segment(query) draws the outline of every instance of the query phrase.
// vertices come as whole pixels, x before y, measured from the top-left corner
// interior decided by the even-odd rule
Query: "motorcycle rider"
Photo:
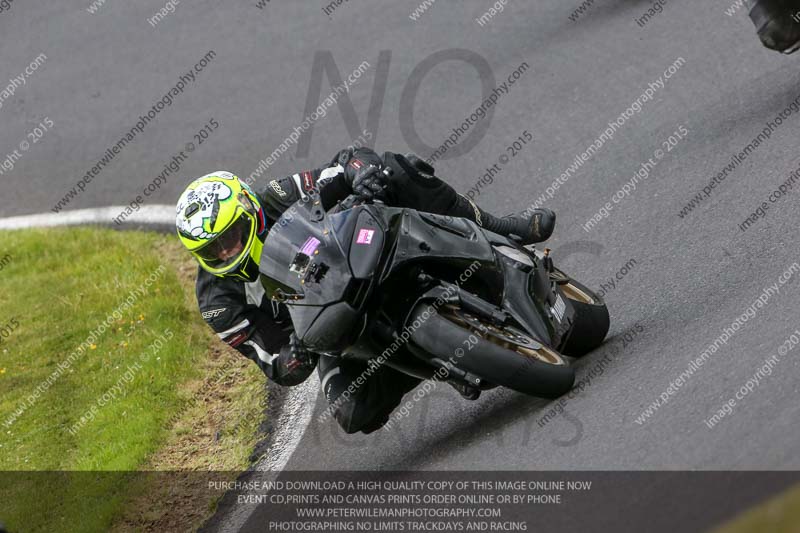
[[[539,209],[527,214],[498,218],[486,212],[436,176],[432,167],[413,155],[407,157],[389,152],[381,156],[369,148],[341,150],[328,166],[269,181],[255,191],[231,173],[220,170],[194,180],[181,195],[176,208],[176,225],[179,238],[199,263],[196,292],[201,315],[222,340],[256,363],[272,381],[285,386],[301,384],[317,366],[322,388],[336,420],[347,433],[376,431],[384,424],[405,393],[414,388],[420,381],[383,365],[375,371],[354,391],[352,386],[368,366],[364,363],[311,353],[295,337],[287,308],[267,298],[259,281],[258,262],[267,233],[285,211],[312,191],[318,191],[324,208],[328,210],[353,193],[367,199],[379,199],[393,206],[470,219],[488,230],[517,238],[523,245],[543,241],[551,236],[555,223],[555,214],[547,209]],[[477,398],[479,390],[461,384],[456,389],[470,399]],[[392,171],[389,177],[380,170],[387,167]],[[337,401],[349,387],[350,393]]]

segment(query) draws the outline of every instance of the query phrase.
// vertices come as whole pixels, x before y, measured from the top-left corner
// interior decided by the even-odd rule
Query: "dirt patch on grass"
[[[112,531],[118,532],[139,531],[194,531],[211,515],[222,492],[209,490],[209,481],[233,481],[249,464],[249,458],[258,440],[263,437],[258,430],[266,410],[266,382],[262,372],[250,361],[222,343],[208,330],[207,353],[198,355],[197,362],[201,369],[201,377],[184,384],[180,390],[186,405],[167,422],[168,436],[163,447],[148,459],[142,469],[153,473],[138,480],[141,490],[134,491],[141,495],[132,501]],[[166,262],[174,267],[184,287],[190,309],[197,309],[193,290],[197,266],[178,245],[165,239],[158,245],[159,252]]]

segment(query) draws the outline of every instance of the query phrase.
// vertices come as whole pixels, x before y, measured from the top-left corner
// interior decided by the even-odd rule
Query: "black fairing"
[[[355,218],[356,223],[348,243],[350,264],[354,277],[363,280],[368,280],[372,278],[382,253],[385,236],[384,228],[368,209],[362,209]],[[342,230],[341,234],[342,242],[347,238],[347,232]]]
[[[268,296],[288,304],[296,334],[309,348],[319,351],[339,351],[353,342],[362,312],[355,299],[364,300],[367,286],[358,277],[369,276],[377,263],[380,253],[364,254],[359,251],[358,276],[351,270],[349,256],[352,235],[361,221],[375,227],[372,242],[376,244],[384,242],[382,231],[368,213],[361,215],[365,208],[361,207],[335,214],[326,214],[314,198],[297,203],[278,220],[265,241],[260,262],[261,281]]]
[[[397,229],[396,244],[391,262],[384,274],[384,278],[411,263],[423,261],[427,264],[439,262],[450,266],[455,273],[462,271],[475,261],[487,266],[495,267],[495,258],[490,243],[475,224],[465,219],[449,217],[407,210],[403,210]]]

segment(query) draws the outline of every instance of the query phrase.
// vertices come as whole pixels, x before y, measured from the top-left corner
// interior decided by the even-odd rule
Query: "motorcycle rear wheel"
[[[575,310],[575,321],[567,341],[561,349],[564,354],[571,357],[580,357],[585,355],[600,346],[607,335],[610,325],[610,319],[608,309],[602,298],[589,288],[567,276],[556,268],[555,272],[557,276],[561,276],[568,281],[559,284],[561,291],[570,302]]]

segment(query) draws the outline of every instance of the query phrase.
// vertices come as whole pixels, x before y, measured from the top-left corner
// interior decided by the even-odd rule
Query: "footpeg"
[[[470,386],[479,387],[482,383],[482,379],[478,376],[460,369],[452,364],[451,362],[445,361],[439,358],[433,358],[429,361],[439,368],[447,371],[449,376],[454,376],[465,382]]]

